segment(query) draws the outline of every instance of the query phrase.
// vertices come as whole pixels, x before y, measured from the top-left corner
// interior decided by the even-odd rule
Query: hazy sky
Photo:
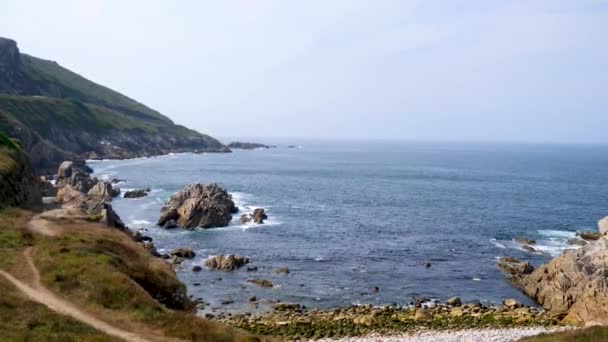
[[[608,142],[608,0],[568,0],[474,1],[452,0],[389,1],[371,0],[241,1],[63,0],[1,0],[0,35],[17,40],[23,52],[55,61],[97,82],[113,88],[168,115],[177,122],[216,136],[275,136],[408,139]]]

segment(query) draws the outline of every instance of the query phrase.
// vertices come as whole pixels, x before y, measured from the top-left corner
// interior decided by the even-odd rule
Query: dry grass
[[[84,310],[118,327],[155,338],[163,336],[195,341],[252,341],[258,339],[244,332],[201,318],[186,310],[172,310],[159,303],[156,298],[177,309],[186,309],[181,301],[172,299],[169,294],[185,289],[169,266],[162,261],[152,257],[140,246],[123,233],[94,223],[71,221],[50,224],[61,224],[62,234],[56,237],[44,237],[31,234],[24,228],[32,214],[26,211],[11,209],[0,212],[0,268],[7,270],[24,280],[27,274],[19,274],[18,270],[23,270],[21,254],[25,247],[33,245],[35,263],[40,271],[43,283],[53,291],[73,302]],[[0,317],[9,316],[16,309],[8,310],[0,304]],[[90,332],[83,330],[83,335],[73,328],[74,338],[87,337]],[[9,333],[18,335],[23,332],[17,328],[13,333],[10,323],[7,327]],[[64,329],[59,324],[57,333],[64,333]],[[54,329],[52,324],[44,329]]]

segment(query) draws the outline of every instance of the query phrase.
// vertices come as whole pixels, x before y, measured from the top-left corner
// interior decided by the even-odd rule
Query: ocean
[[[510,255],[539,265],[567,248],[576,248],[565,243],[580,230],[596,230],[596,221],[608,214],[608,146],[534,144],[382,142],[292,141],[298,148],[290,148],[284,143],[275,148],[248,151],[237,150],[229,154],[180,154],[128,160],[89,161],[97,177],[125,179],[119,186],[122,190],[149,187],[153,190],[148,197],[136,199],[115,198],[112,205],[129,227],[152,237],[160,253],[179,247],[192,247],[198,256],[186,261],[175,270],[192,296],[209,302],[206,311],[264,311],[272,302],[295,302],[311,307],[327,308],[363,304],[381,305],[388,304],[406,305],[416,298],[441,299],[459,295],[465,302],[499,303],[505,298],[514,298],[527,304],[533,304],[522,293],[510,285],[496,266],[497,257]],[[165,230],[155,225],[162,206],[169,196],[190,183],[217,183],[229,190],[242,213],[260,207],[266,209],[269,219],[263,224],[240,225],[238,213],[228,227],[204,230]],[[247,272],[245,268],[232,272],[210,271],[192,272],[193,265],[202,265],[207,257],[220,254],[247,255],[258,272]],[[535,253],[524,251],[513,239],[516,235],[536,239]],[[254,277],[272,280],[276,287],[264,290],[245,281]],[[273,269],[289,267],[289,275],[274,274]],[[247,299],[255,295],[260,304],[250,304]]]

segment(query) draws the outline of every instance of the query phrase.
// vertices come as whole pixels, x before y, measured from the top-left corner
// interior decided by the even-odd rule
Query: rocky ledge
[[[504,256],[497,264],[505,273],[510,281],[539,303],[555,317],[563,318],[563,322],[581,325],[608,324],[608,284],[607,280],[608,258],[608,217],[598,222],[599,230],[596,239],[590,241],[579,249],[566,251],[546,264],[535,268],[527,262]]]
[[[452,306],[445,304],[439,304],[432,307],[402,307],[392,306],[374,307],[367,305],[329,310],[308,310],[297,304],[275,304],[274,312],[262,315],[242,314],[222,314],[212,318],[261,335],[281,336],[296,340],[301,339],[353,336],[359,336],[373,334],[394,334],[408,332],[417,332],[425,330],[440,330],[474,328],[500,328],[542,326],[559,326],[560,322],[545,311],[536,308],[523,306],[512,300],[505,300],[505,305],[501,306],[488,307],[478,303]]]
[[[276,146],[270,146],[258,143],[240,142],[232,142],[226,146],[231,149],[242,149],[246,150],[261,149],[268,149]]]
[[[181,227],[186,229],[223,227],[228,225],[232,218],[232,214],[238,212],[238,209],[234,203],[231,196],[227,191],[216,184],[194,184],[188,186],[181,191],[173,195],[161,210],[161,215],[158,221],[157,225],[167,228]]]

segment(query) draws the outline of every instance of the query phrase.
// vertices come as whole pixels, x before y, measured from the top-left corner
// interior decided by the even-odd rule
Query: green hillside
[[[216,139],[173,123],[170,119],[138,102],[106,87],[94,83],[54,62],[22,54],[14,41],[0,37],[0,130],[13,137],[19,139],[35,167],[42,173],[52,172],[62,160],[78,158],[128,158],[179,152],[228,152],[229,150]]]

